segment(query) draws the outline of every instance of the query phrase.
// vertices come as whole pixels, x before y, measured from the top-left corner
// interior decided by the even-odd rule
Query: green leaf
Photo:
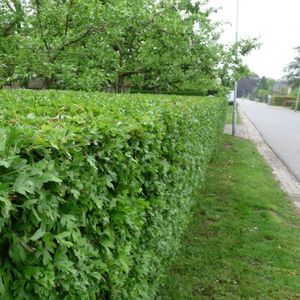
[[[7,138],[7,134],[8,134],[6,129],[2,128],[0,128],[0,153],[5,151],[6,147]]]
[[[62,240],[68,237],[70,237],[71,233],[67,231],[66,231],[64,232],[63,232],[59,234],[55,235],[55,238],[58,240]]]
[[[96,166],[96,161],[94,157],[92,156],[87,156],[87,161],[91,167],[97,170],[98,168]]]
[[[10,256],[16,264],[17,263],[23,262],[25,261],[27,256],[26,252],[24,248],[20,243],[19,239],[17,237],[13,237],[13,242],[10,246],[9,252]]]
[[[2,207],[1,212],[4,218],[5,218],[9,217],[9,213],[13,208],[12,204],[10,200],[1,196],[0,197],[0,203],[1,201],[4,205],[4,207]]]
[[[34,193],[35,185],[34,183],[29,176],[25,174],[20,174],[22,175],[19,175],[15,182],[13,186],[14,191],[16,191],[16,192],[26,196],[28,192],[29,193],[32,194]]]
[[[43,175],[39,177],[40,181],[44,183],[51,182],[61,183],[63,181],[58,177],[56,172],[51,172],[49,171],[43,174]]]
[[[101,240],[101,245],[106,248],[110,248],[111,249],[115,247],[115,246],[111,240],[110,239],[106,239],[102,241]]]
[[[0,166],[2,166],[6,168],[9,168],[11,166],[11,162],[7,160],[0,160]]]
[[[112,184],[113,180],[113,179],[110,175],[106,175],[105,177],[106,181],[106,185],[110,188],[114,190],[114,185]]]
[[[41,228],[37,230],[30,238],[30,240],[35,241],[36,241],[45,235],[47,233],[42,229]]]
[[[43,264],[46,266],[53,260],[51,256],[47,250],[45,248],[43,251]]]
[[[21,206],[22,206],[22,207],[27,209],[32,207],[32,206],[38,202],[38,200],[36,199],[32,199],[30,200],[25,201]]]

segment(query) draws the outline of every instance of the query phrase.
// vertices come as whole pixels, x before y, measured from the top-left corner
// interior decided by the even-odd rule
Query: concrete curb
[[[239,108],[239,114],[241,122],[237,127],[236,136],[245,139],[252,141],[261,155],[268,164],[272,169],[275,177],[279,182],[282,189],[292,200],[298,212],[300,212],[300,183],[295,176],[287,167],[282,161],[274,152],[271,148],[264,140],[260,133],[252,123],[247,117],[245,113]],[[225,125],[225,134],[231,134],[231,125]]]

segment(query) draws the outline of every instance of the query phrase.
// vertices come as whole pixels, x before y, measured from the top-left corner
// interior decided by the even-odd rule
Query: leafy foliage
[[[271,105],[278,106],[293,106],[295,104],[296,100],[297,99],[292,97],[286,96],[273,96],[270,102]]]
[[[200,90],[204,95],[210,90],[220,90],[219,79],[225,85],[232,85],[232,78],[243,75],[246,69],[242,62],[241,57],[248,54],[256,45],[256,41],[251,40],[241,41],[238,45],[226,46],[219,41],[220,33],[219,25],[212,21],[212,15],[216,10],[209,7],[207,1],[175,0],[117,0],[103,1],[93,0],[89,1],[75,0],[8,0],[0,2],[0,35],[0,86],[17,83],[24,87],[30,86],[30,81],[38,79],[45,88],[53,88],[77,90],[110,90],[122,92],[131,88],[158,91]]]
[[[254,38],[255,39],[241,39],[237,44],[231,45],[226,45],[221,48],[221,53],[219,60],[220,65],[219,72],[219,77],[223,86],[232,88],[234,84],[234,80],[237,80],[243,77],[250,75],[251,73],[247,65],[244,64],[242,60],[243,56],[247,56],[252,50],[260,47],[260,44],[258,40]]]
[[[259,81],[257,85],[257,88],[253,91],[251,96],[255,98],[258,98],[261,102],[268,101],[268,99],[269,95],[273,94],[273,88],[276,82],[277,81],[271,78],[266,78],[264,75]]]
[[[298,88],[300,81],[300,47],[295,47],[296,55],[292,61],[287,65],[285,69],[286,77],[288,81],[293,87],[297,86]]]
[[[195,200],[194,193],[204,178],[206,169],[221,135],[225,119],[226,101],[222,99],[172,96],[126,95],[50,91],[46,92],[19,91],[15,92],[1,91],[0,96],[1,105],[0,174],[0,229],[1,233],[0,248],[0,294],[3,299],[152,299],[166,265],[176,250],[180,236],[188,218],[190,210]]]

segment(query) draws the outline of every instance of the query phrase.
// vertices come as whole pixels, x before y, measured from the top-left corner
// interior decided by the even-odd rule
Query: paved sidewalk
[[[256,146],[259,152],[272,169],[274,175],[280,183],[281,187],[288,195],[292,200],[296,208],[300,213],[300,183],[297,179],[286,166],[273,151],[266,143],[256,128],[249,120],[240,108],[239,110],[239,114],[241,122],[237,127],[236,136],[245,139],[252,141]],[[225,133],[231,134],[231,125],[225,125]]]
[[[271,106],[264,103],[261,103],[244,99],[239,99],[238,103],[239,105],[239,109],[243,111],[246,116],[261,134],[264,140],[273,150],[276,154],[296,177],[300,182],[300,137],[299,133],[300,123],[300,112],[295,113],[292,109],[285,107]]]

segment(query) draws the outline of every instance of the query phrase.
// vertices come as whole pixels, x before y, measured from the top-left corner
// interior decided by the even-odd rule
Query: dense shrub
[[[296,104],[297,106],[297,111],[300,111],[300,105],[298,100],[298,105],[296,100],[294,101],[293,102],[290,107],[291,107],[291,109],[295,110],[296,108]]]
[[[204,178],[206,168],[219,140],[224,124],[226,101],[213,98],[137,95],[115,95],[92,93],[61,92],[3,91],[0,95],[1,106],[0,173],[0,228],[1,232],[0,249],[0,299],[152,299],[165,266],[174,254],[183,228],[187,222],[195,192]]]
[[[273,96],[270,102],[271,105],[276,106],[292,106],[295,102],[295,98],[286,96]]]

